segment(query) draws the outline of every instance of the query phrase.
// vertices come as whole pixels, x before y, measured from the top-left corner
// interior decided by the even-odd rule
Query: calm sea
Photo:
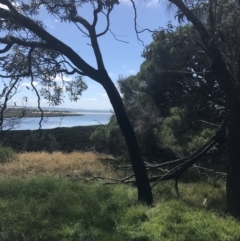
[[[86,126],[102,124],[107,124],[112,114],[113,113],[92,111],[82,112],[77,112],[83,114],[82,116],[66,116],[62,118],[58,117],[53,117],[45,118],[42,122],[42,129],[50,129],[58,127],[65,127],[82,126]],[[21,124],[16,128],[14,129],[19,130],[34,130],[39,128],[39,122],[40,118],[31,118],[27,117],[23,119],[22,118]]]

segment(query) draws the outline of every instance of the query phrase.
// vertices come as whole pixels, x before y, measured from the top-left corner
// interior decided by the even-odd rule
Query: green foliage
[[[158,128],[155,129],[155,134],[159,144],[161,146],[164,148],[171,150],[176,156],[181,157],[184,155],[184,147],[183,145],[185,141],[186,135],[180,135],[180,133],[184,131],[183,127],[184,127],[184,111],[176,107],[174,107],[170,109],[170,116],[165,118],[163,121],[162,125]]]
[[[177,107],[170,108],[170,115],[164,119],[161,126],[155,129],[155,135],[160,146],[167,149],[171,151],[178,157],[182,157],[191,153],[197,150],[200,146],[204,145],[213,134],[215,130],[214,128],[211,129],[204,126],[202,127],[198,125],[198,128],[194,127],[190,128],[190,124],[187,120],[187,118],[183,110]]]
[[[214,128],[204,128],[196,134],[191,136],[191,140],[188,144],[187,149],[188,147],[189,152],[193,152],[195,150],[199,147],[204,145],[210,138],[214,133]]]
[[[201,120],[208,121],[219,125],[222,120],[222,116],[225,112],[225,103],[223,99],[223,95],[215,78],[212,74],[208,62],[208,57],[195,42],[199,37],[192,25],[188,25],[174,27],[170,22],[166,28],[153,34],[153,42],[146,47],[142,55],[145,59],[137,75],[126,78],[120,78],[119,84],[129,117],[136,133],[141,149],[144,155],[149,156],[153,154],[165,159],[170,159],[174,156],[181,157],[185,156],[191,153],[207,141],[214,129],[197,121]]]
[[[154,190],[157,201],[153,207],[144,206],[135,201],[136,190],[132,187],[120,186],[105,186],[72,182],[62,178],[45,176],[28,179],[0,178],[0,222],[1,228],[0,233],[1,241],[17,240],[22,241],[27,240],[76,241],[80,240],[91,241],[95,240],[138,241],[193,241],[214,241],[218,240],[231,241],[238,241],[240,237],[239,222],[226,214],[218,204],[224,205],[224,189],[222,185],[215,187],[204,183],[192,184],[180,184],[179,186],[183,199],[176,198],[172,183],[161,183]],[[202,204],[205,194],[208,194],[208,206],[203,208]]]
[[[115,115],[112,115],[108,124],[108,125],[99,127],[91,134],[90,139],[94,144],[95,150],[102,152],[114,154],[119,155],[125,155],[126,153],[126,146],[125,141],[123,137],[117,122],[116,117]]]
[[[0,144],[0,163],[5,163],[10,162],[16,159],[17,155],[13,150],[11,147],[5,147]]]
[[[91,134],[90,139],[94,144],[94,148],[98,151],[108,151],[108,142],[106,134],[107,132],[107,127],[105,126],[101,126],[99,127]]]
[[[35,133],[31,132],[29,136],[25,139],[25,141],[23,149],[25,151],[29,151],[33,152],[42,151],[42,150],[51,152],[59,149],[59,145],[54,135],[50,134],[46,135],[46,136],[41,133]]]

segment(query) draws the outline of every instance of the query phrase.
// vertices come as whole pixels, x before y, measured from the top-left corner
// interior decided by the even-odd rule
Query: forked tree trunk
[[[153,203],[153,199],[150,185],[149,180],[143,159],[142,158],[134,131],[125,110],[125,107],[122,101],[121,97],[114,84],[109,77],[107,73],[103,73],[99,79],[102,79],[101,83],[106,91],[113,107],[116,115],[117,120],[124,137],[127,144],[129,154],[133,170],[135,175],[138,192],[138,200],[139,200],[149,205]]]
[[[237,111],[236,109],[233,113],[230,113],[230,119],[229,123],[227,127],[227,142],[229,155],[228,166],[228,174],[226,187],[227,195],[227,202],[228,210],[233,214],[239,217],[240,217],[240,105]]]

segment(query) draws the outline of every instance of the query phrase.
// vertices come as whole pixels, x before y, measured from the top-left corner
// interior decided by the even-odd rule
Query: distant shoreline
[[[39,110],[33,109],[27,110],[24,114],[23,110],[19,109],[9,109],[3,113],[3,117],[5,118],[22,117],[41,117],[41,113]],[[54,117],[77,116],[81,116],[85,115],[83,113],[66,111],[49,111],[43,110],[43,116],[46,117]]]

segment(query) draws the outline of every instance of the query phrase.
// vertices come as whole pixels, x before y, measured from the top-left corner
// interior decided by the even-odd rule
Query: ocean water
[[[42,122],[42,129],[50,129],[58,127],[67,127],[82,126],[86,126],[103,124],[107,124],[109,121],[112,114],[113,113],[101,112],[95,112],[92,111],[88,112],[77,112],[83,114],[82,116],[66,116],[62,118],[60,117],[53,117],[45,118]],[[39,128],[39,124],[40,118],[33,118],[27,117],[23,119],[22,118],[21,124],[17,127],[13,129],[17,130],[34,130]]]

